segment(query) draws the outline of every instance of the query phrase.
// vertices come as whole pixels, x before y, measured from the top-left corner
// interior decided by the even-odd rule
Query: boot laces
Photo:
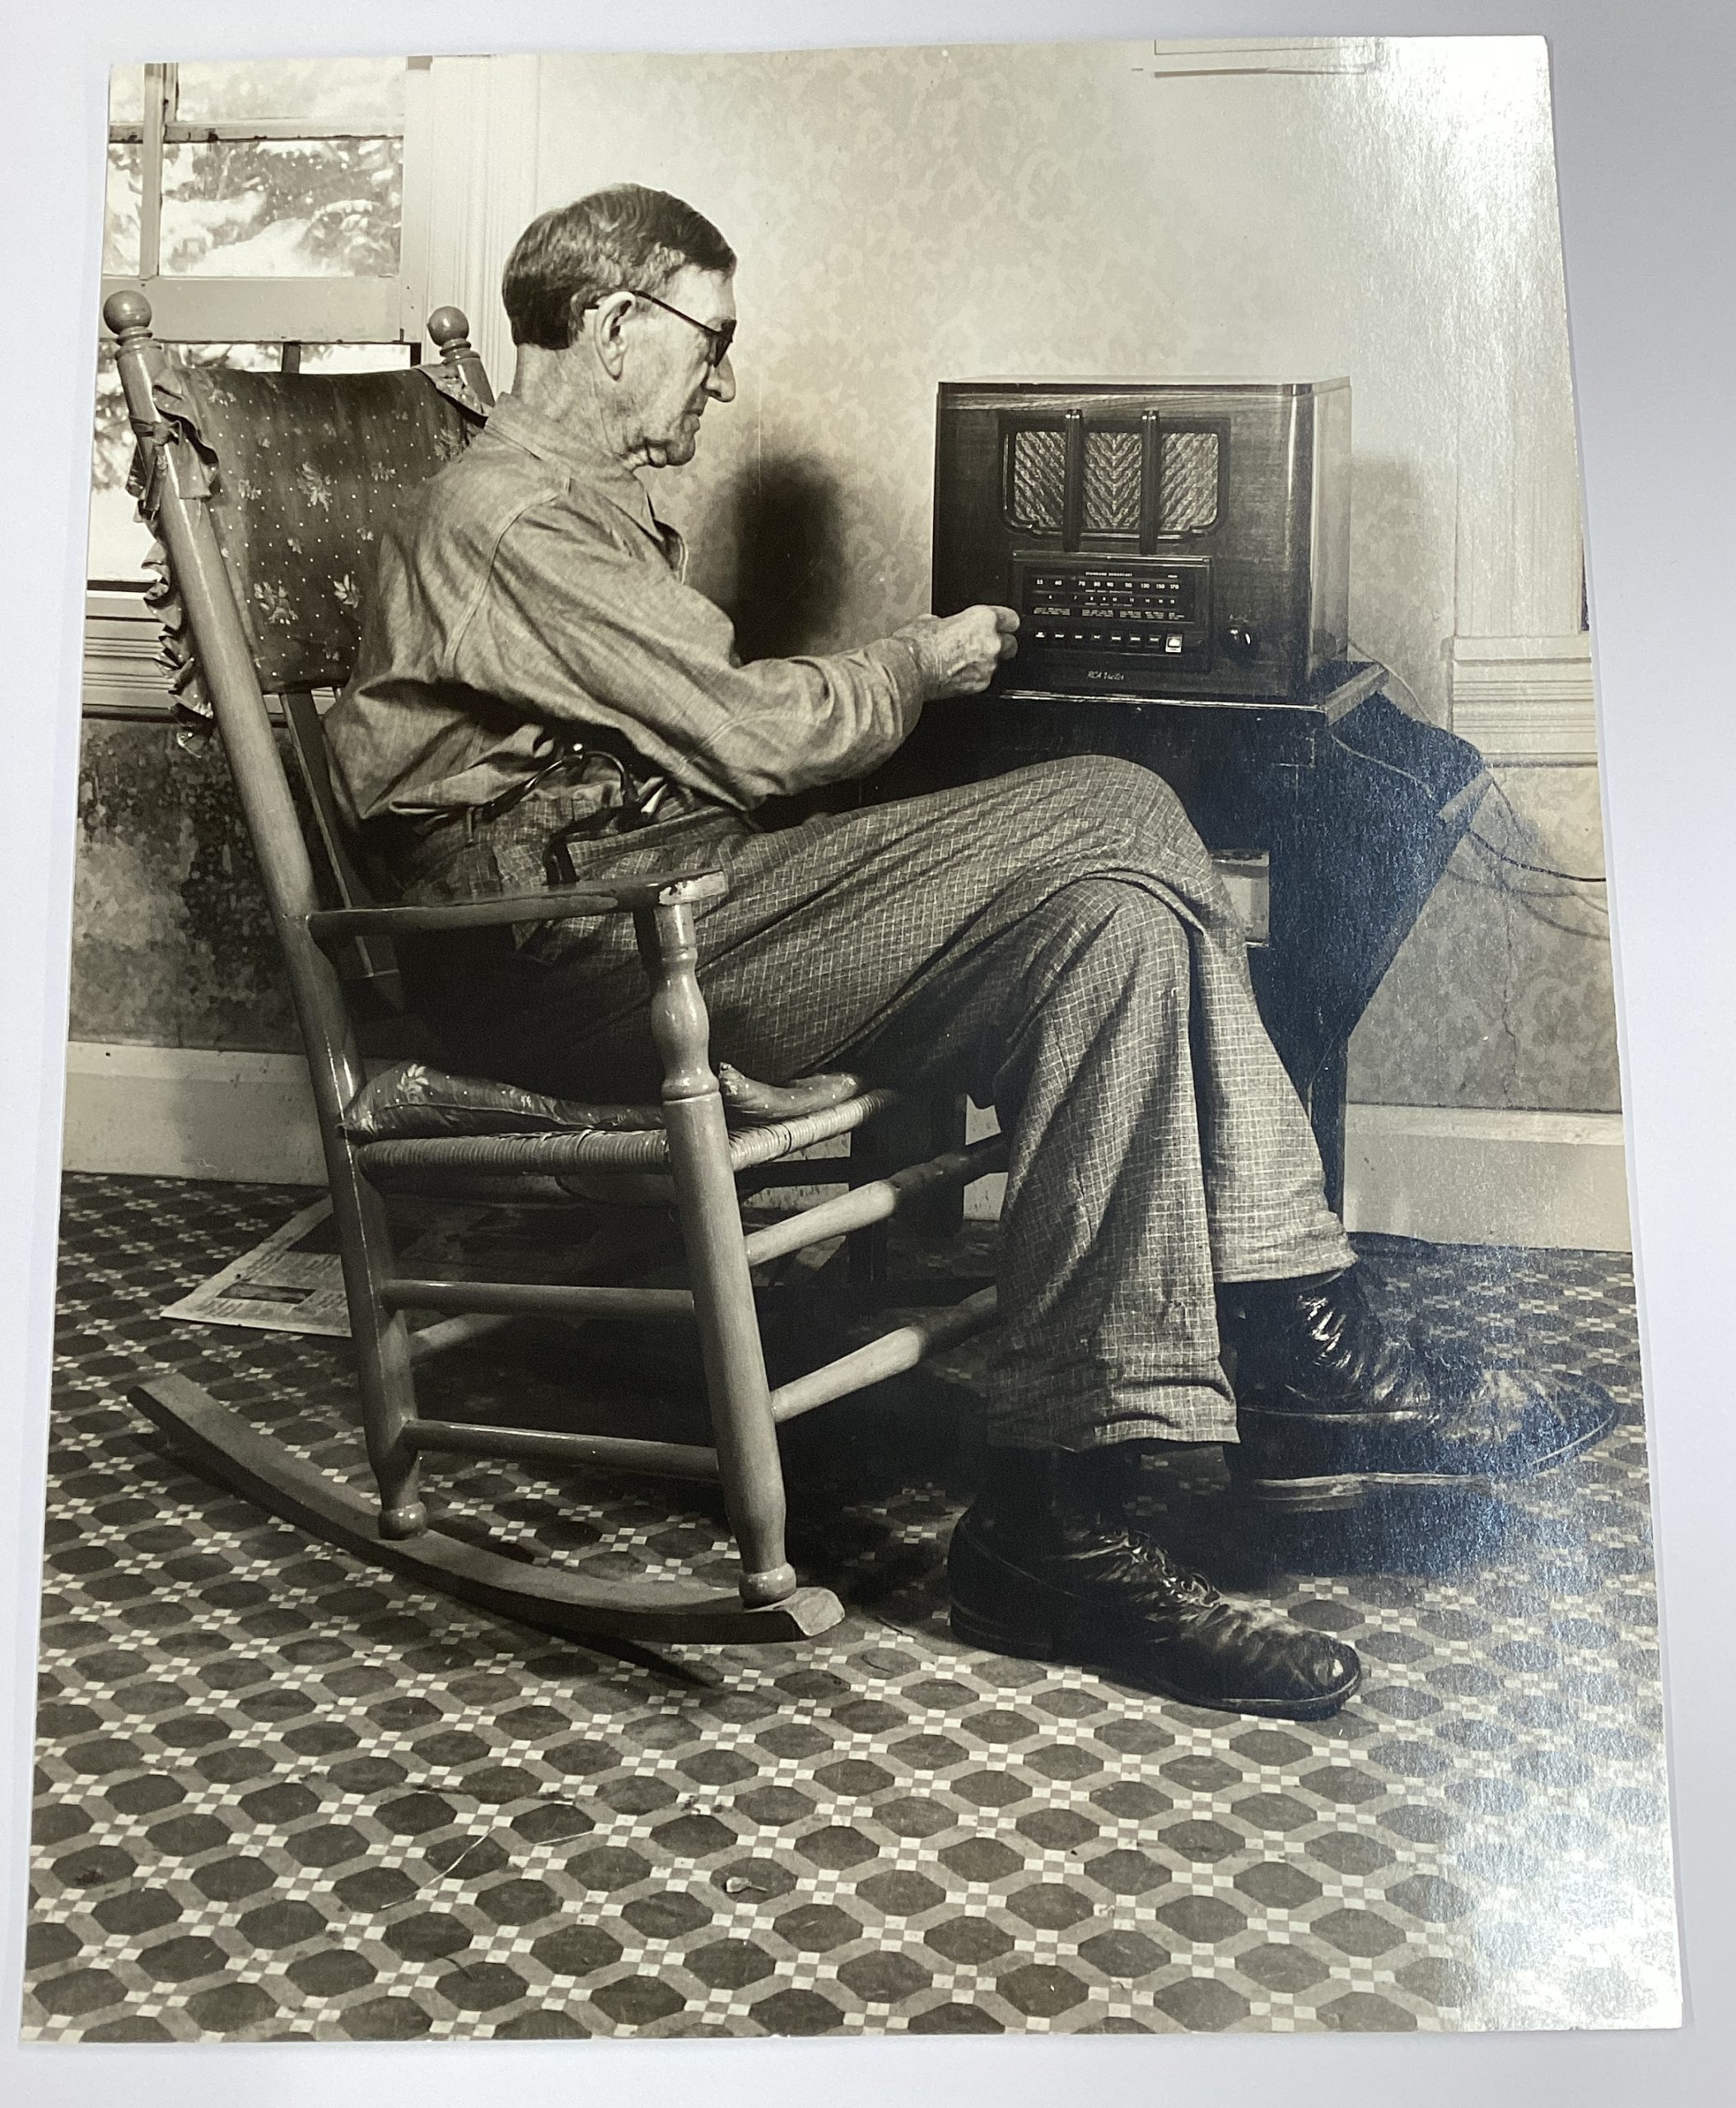
[[[1148,1533],[1129,1527],[1119,1526],[1104,1533],[1104,1550],[1127,1559],[1148,1577],[1161,1580],[1172,1600],[1206,1609],[1221,1603],[1220,1597],[1206,1577],[1195,1569],[1183,1566]]]
[[[1162,1579],[1170,1603],[1199,1612],[1190,1628],[1196,1639],[1221,1645],[1294,1639],[1297,1635],[1292,1622],[1275,1609],[1244,1605],[1226,1599],[1202,1574],[1183,1565],[1146,1532],[1124,1527],[1115,1532],[1110,1543],[1138,1568]]]

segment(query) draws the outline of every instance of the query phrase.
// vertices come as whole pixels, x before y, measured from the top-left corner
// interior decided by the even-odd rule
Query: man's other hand
[[[987,686],[999,662],[1014,656],[1020,618],[1015,610],[1005,607],[978,604],[951,617],[922,616],[895,633],[914,649],[922,669],[927,700],[982,693]]]

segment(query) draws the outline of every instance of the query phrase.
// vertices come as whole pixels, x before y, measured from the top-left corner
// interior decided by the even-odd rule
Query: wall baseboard
[[[306,1066],[300,1056],[72,1042],[68,1048],[63,1162],[68,1170],[277,1183],[324,1184],[324,1173]]]
[[[1621,1116],[1352,1104],[1348,1115],[1346,1220],[1352,1229],[1454,1243],[1626,1251],[1630,1240]],[[63,1161],[68,1170],[292,1184],[321,1184],[324,1174],[306,1068],[296,1056],[74,1042],[69,1049]],[[973,1216],[997,1215],[1002,1180],[980,1180],[968,1196]]]
[[[1351,1230],[1419,1238],[1430,1242],[1625,1252],[1632,1248],[1621,1115],[1351,1104],[1346,1121],[1346,1221]]]

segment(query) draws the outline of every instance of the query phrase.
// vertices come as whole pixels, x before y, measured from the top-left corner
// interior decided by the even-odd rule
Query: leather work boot
[[[1115,1451],[1076,1455],[1055,1451],[991,1450],[982,1492],[954,1529],[948,1555],[952,1630],[964,1643],[1001,1653],[1099,1667],[1184,1703],[1271,1718],[1314,1719],[1335,1714],[1359,1686],[1361,1663],[1351,1647],[1267,1610],[1226,1601],[1204,1578],[1178,1565],[1151,1537],[1115,1517]]]
[[[1234,1356],[1239,1441],[1224,1451],[1233,1480],[1242,1495],[1267,1509],[1307,1513],[1357,1508],[1375,1490],[1463,1490],[1483,1492],[1554,1469],[1607,1435],[1617,1417],[1608,1393],[1589,1380],[1546,1380],[1521,1370],[1442,1359],[1426,1365],[1369,1307],[1356,1267],[1328,1276],[1222,1285],[1218,1289],[1220,1336]]]

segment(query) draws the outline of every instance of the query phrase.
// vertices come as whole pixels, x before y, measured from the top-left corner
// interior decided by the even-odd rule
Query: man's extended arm
[[[849,653],[737,663],[728,618],[665,567],[609,543],[591,543],[578,560],[563,522],[538,507],[517,517],[497,545],[487,590],[455,640],[454,670],[460,680],[550,723],[609,726],[679,781],[739,807],[864,772],[903,742],[927,699],[983,688],[1017,625],[1010,612],[978,609],[945,620],[925,616],[886,638]]]

